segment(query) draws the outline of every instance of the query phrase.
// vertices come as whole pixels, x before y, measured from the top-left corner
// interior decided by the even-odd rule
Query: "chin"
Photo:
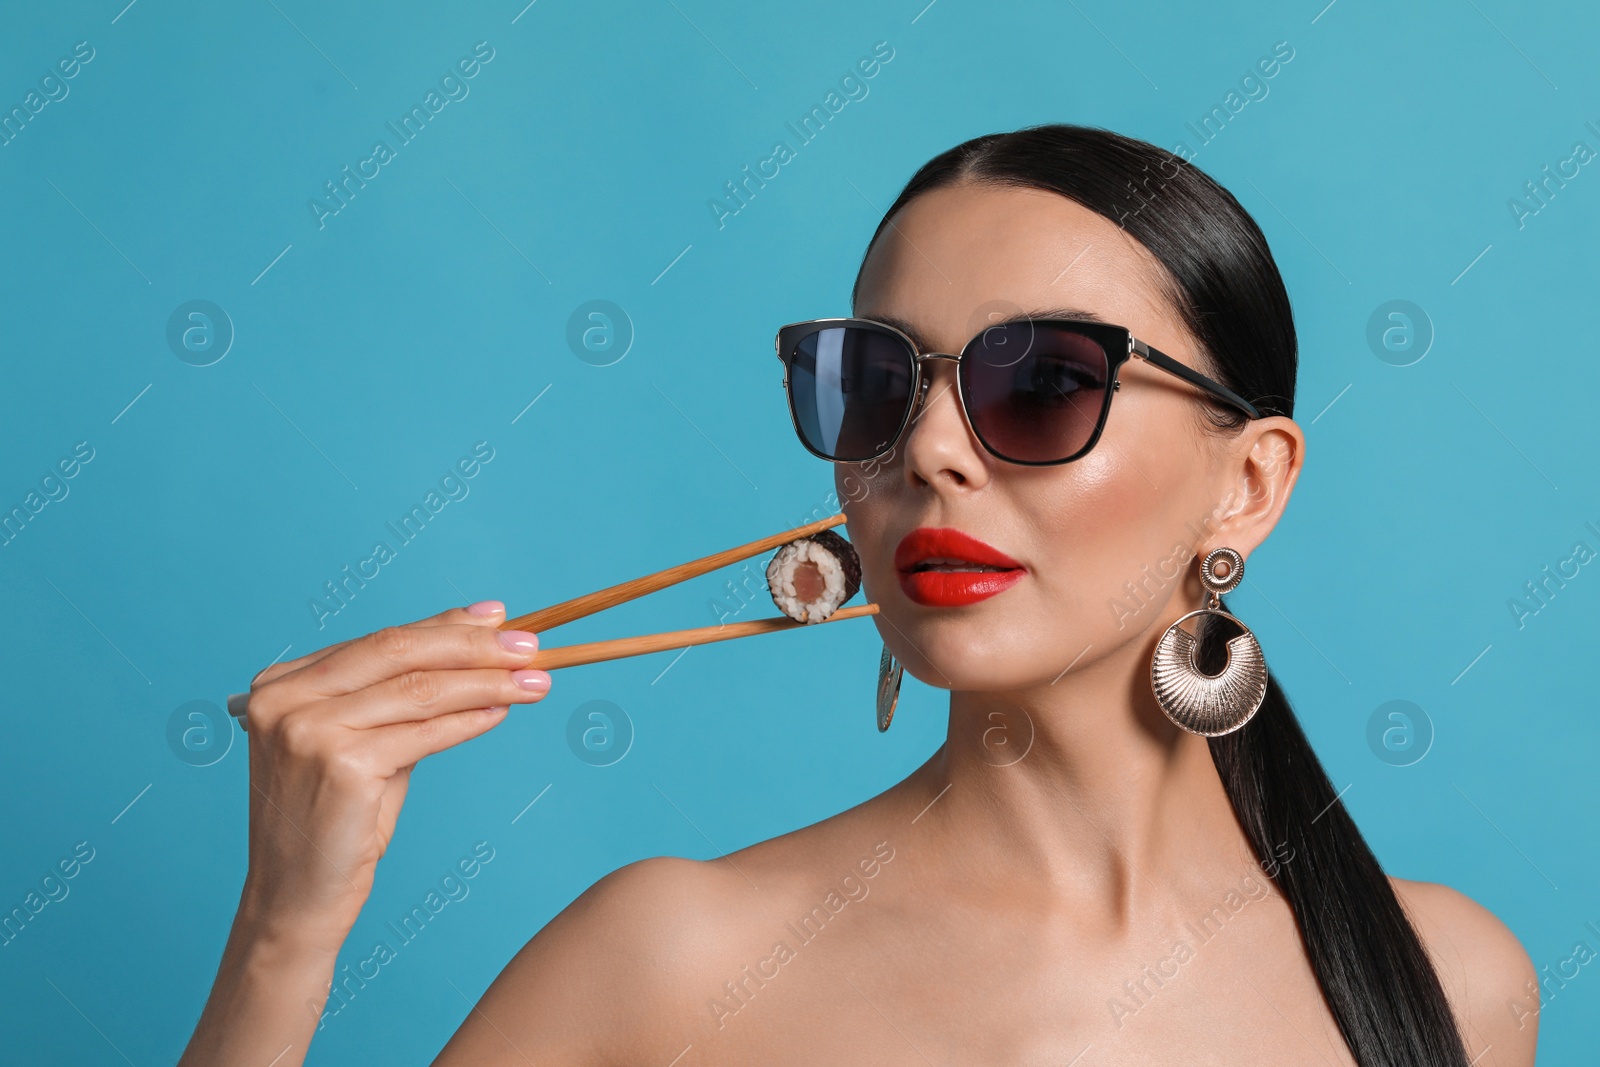
[[[1009,691],[1039,683],[1040,664],[1052,664],[1060,658],[1054,643],[1040,643],[1041,628],[1006,620],[998,613],[992,618],[972,614],[963,618],[921,619],[901,613],[885,625],[886,642],[909,674],[932,687],[964,691]],[[1064,638],[1060,648],[1071,642]]]
[[[942,660],[935,663],[921,661],[904,665],[906,672],[931,687],[960,692],[1010,692],[1028,688],[1050,680],[1037,677],[1036,668],[1024,663],[1007,665],[968,657],[961,661]]]

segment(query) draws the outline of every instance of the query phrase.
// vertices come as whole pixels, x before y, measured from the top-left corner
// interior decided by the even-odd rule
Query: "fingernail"
[[[497,637],[500,644],[509,651],[524,653],[532,653],[537,651],[538,644],[536,635],[530,632],[510,630],[498,632]]]
[[[466,608],[467,613],[482,617],[489,617],[504,613],[505,607],[503,603],[497,600],[487,600],[472,604]]]
[[[547,692],[551,685],[551,677],[546,671],[530,669],[512,672],[512,680],[521,688],[530,692],[539,693]]]

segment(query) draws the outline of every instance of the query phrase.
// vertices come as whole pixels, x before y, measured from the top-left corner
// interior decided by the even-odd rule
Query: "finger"
[[[480,625],[497,625],[505,618],[505,606],[501,601],[490,600],[463,607],[452,608],[433,616],[402,625],[410,627],[456,623],[470,623]],[[331,653],[348,646],[356,637],[335,643],[292,660],[270,665],[259,672],[251,681],[252,686],[275,680],[322,659]]]
[[[483,734],[504,720],[509,710],[505,704],[493,707],[462,710],[424,720],[397,723],[372,730],[370,753],[373,768],[383,773],[392,774],[426,757]]]
[[[484,601],[470,606],[452,608],[433,616],[391,628],[409,630],[444,625],[469,625],[484,629],[495,628],[505,617],[505,607],[501,601]],[[364,637],[358,637],[336,643],[295,660],[269,668],[252,681],[252,685],[273,681],[320,662],[332,654],[349,648]]]
[[[352,729],[370,729],[401,722],[425,720],[461,711],[507,704],[535,703],[548,693],[551,682],[549,673],[539,670],[475,669],[411,670],[354,692],[327,700],[318,716]]]
[[[251,681],[251,687],[274,680],[317,660],[346,645],[353,639],[348,639],[304,655],[295,659],[271,664],[259,672]]]
[[[401,676],[440,670],[461,670],[492,667],[507,671],[524,667],[533,659],[539,640],[531,633],[463,624],[420,627],[388,627],[368,635],[304,668],[290,681],[293,692],[299,696],[326,697],[344,696]],[[479,706],[491,706],[502,701],[488,699]]]

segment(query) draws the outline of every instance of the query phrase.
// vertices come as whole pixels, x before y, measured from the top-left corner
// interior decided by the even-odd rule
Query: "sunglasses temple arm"
[[[1154,365],[1203,389],[1224,400],[1253,419],[1261,417],[1258,408],[1220,383],[1191,369],[1186,365],[1135,339],[1132,346],[1133,353]]]

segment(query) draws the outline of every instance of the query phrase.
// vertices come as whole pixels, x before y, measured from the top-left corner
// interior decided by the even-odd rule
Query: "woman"
[[[778,338],[796,427],[807,449],[831,460],[886,651],[881,726],[892,713],[896,666],[951,693],[947,741],[909,778],[845,813],[713,861],[649,858],[601,879],[527,943],[483,996],[437,1059],[437,1064],[990,1063],[1318,1063],[1524,1067],[1533,1063],[1536,1031],[1505,1008],[1535,977],[1524,948],[1490,912],[1445,886],[1386,878],[1320,767],[1285,698],[1232,617],[1202,616],[1199,668],[1218,683],[1195,674],[1174,624],[1233,586],[1284,510],[1304,460],[1305,436],[1291,417],[1297,349],[1288,297],[1260,231],[1226,190],[1167,152],[1101,129],[1056,125],[976,138],[936,157],[911,179],[870,242],[853,293],[855,319],[789,325]],[[549,675],[524,669],[537,638],[496,632],[504,606],[492,601],[376,633],[267,670],[252,685],[250,871],[219,976],[183,1064],[296,1064],[305,1056],[342,942],[367,896],[417,759],[482,733],[549,690]]]

